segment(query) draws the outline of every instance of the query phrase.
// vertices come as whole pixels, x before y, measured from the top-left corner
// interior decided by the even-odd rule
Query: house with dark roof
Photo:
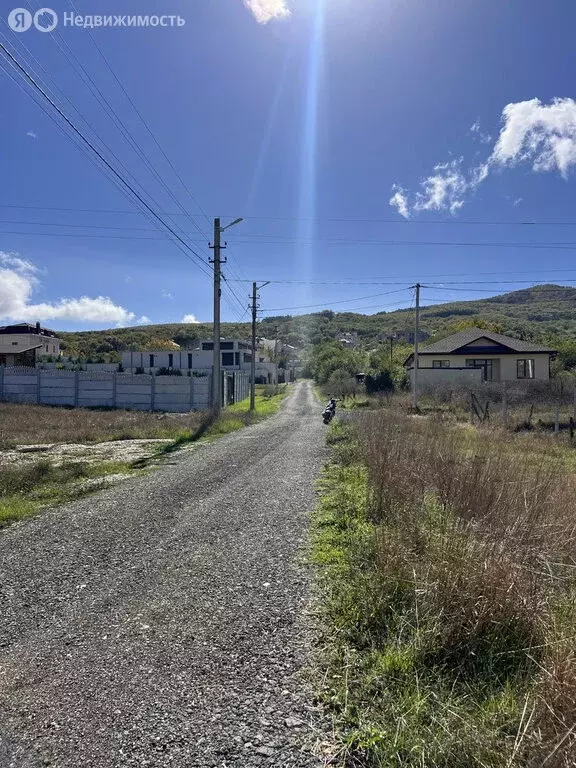
[[[60,356],[60,340],[54,331],[41,327],[40,322],[33,325],[26,323],[0,327],[0,366],[17,366],[34,367],[39,358],[51,355]]]
[[[424,370],[423,378],[429,381],[444,381],[472,379],[487,381],[548,380],[550,375],[550,362],[556,354],[550,347],[477,328],[470,328],[420,348],[418,371]],[[414,369],[414,357],[412,353],[405,362],[405,366],[409,372]]]

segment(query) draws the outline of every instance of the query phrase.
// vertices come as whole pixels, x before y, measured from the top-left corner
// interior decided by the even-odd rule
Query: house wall
[[[210,407],[211,393],[211,375],[201,376],[164,376],[136,375],[101,372],[81,372],[1,367],[0,372],[0,401],[34,403],[83,407],[100,407],[104,406],[130,409],[175,412],[187,412],[191,410],[203,410]],[[237,394],[246,396],[248,379],[245,373],[237,372]]]
[[[212,370],[213,354],[211,350],[181,350],[172,352],[156,351],[151,350],[142,352],[123,352],[121,356],[123,369],[127,372],[133,372],[138,368],[143,368],[146,373],[155,372],[161,367],[177,369],[185,373],[189,370],[188,363],[188,354],[192,354],[192,370]],[[278,382],[278,367],[276,363],[256,361],[256,379],[265,378],[268,383],[274,384]],[[238,366],[222,366],[222,370],[239,371],[250,373],[251,366],[250,362],[243,362]],[[154,354],[154,368],[150,368],[150,354]],[[246,350],[234,350],[240,354],[241,361]],[[169,364],[169,354],[173,354],[171,367]]]
[[[482,369],[449,369],[434,369],[430,367],[419,367],[418,372],[418,380],[419,386],[424,387],[427,385],[433,386],[455,384],[480,384],[482,381]],[[414,377],[414,369],[410,367],[409,374],[411,385],[413,385]]]
[[[57,338],[34,334],[0,334],[0,354],[13,354],[41,344],[37,351],[37,355],[60,355],[60,340]]]
[[[452,368],[463,368],[466,364],[466,359],[477,357],[483,359],[490,359],[499,363],[500,370],[498,379],[496,378],[498,365],[494,364],[494,380],[504,381],[517,380],[517,360],[530,359],[534,360],[535,373],[534,380],[549,380],[549,354],[517,353],[505,355],[493,355],[481,353],[477,355],[470,353],[465,355],[432,354],[432,355],[421,354],[419,358],[419,369],[432,369],[434,360],[448,360],[450,364],[450,369],[434,369],[435,373],[439,371],[448,371]],[[458,371],[452,371],[456,375]]]

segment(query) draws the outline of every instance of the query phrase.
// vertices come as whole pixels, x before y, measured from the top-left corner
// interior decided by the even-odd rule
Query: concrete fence
[[[207,409],[211,406],[212,374],[200,376],[156,376],[101,372],[78,372],[59,370],[42,370],[31,368],[18,368],[0,367],[0,401],[82,407],[111,407],[152,411],[181,412]],[[238,402],[246,398],[249,390],[249,376],[237,371],[233,376],[226,376],[223,390],[226,395],[223,403]]]

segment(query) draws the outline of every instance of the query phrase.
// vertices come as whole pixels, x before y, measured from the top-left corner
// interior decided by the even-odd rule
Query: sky
[[[212,321],[211,265],[213,217],[221,217],[222,227],[240,216],[244,220],[226,231],[222,318],[247,321],[252,280],[260,283],[260,317],[330,309],[371,313],[412,306],[414,282],[421,282],[423,304],[484,297],[543,281],[576,285],[576,172],[576,48],[574,38],[576,7],[571,0],[483,0],[176,0],[50,0],[57,26],[49,32],[45,15],[25,31],[14,31],[9,24],[15,4],[2,0],[0,18],[0,322],[37,321],[60,330],[106,328],[144,323]],[[82,27],[63,23],[72,12],[78,16],[170,15],[185,20],[183,25]],[[33,13],[43,6],[38,0],[20,0],[19,8]]]

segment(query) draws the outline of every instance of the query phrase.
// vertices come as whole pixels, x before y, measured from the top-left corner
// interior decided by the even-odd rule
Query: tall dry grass
[[[493,735],[502,750],[502,764],[485,755],[483,765],[576,766],[576,658],[573,648],[576,637],[576,481],[554,451],[524,451],[525,442],[501,433],[472,431],[390,409],[358,417],[357,428],[362,458],[368,471],[366,515],[375,528],[378,594],[370,620],[364,627],[374,648],[385,648],[393,635],[395,644],[408,646],[423,677],[435,670],[444,683],[450,678],[455,692],[477,701],[477,706],[509,689],[518,703],[526,702],[517,732],[506,733],[515,717],[509,718],[501,735]]]

